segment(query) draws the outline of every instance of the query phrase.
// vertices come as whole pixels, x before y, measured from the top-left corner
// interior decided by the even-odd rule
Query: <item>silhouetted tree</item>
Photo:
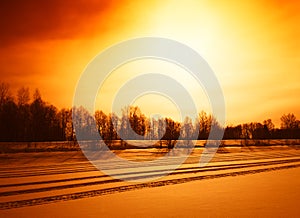
[[[192,139],[194,134],[193,133],[193,128],[192,119],[190,117],[186,117],[183,123],[181,130],[182,130],[181,135],[182,133],[182,138],[186,140],[190,140]]]
[[[179,138],[180,134],[180,130],[181,126],[179,122],[176,122],[169,118],[165,118],[166,128],[165,133],[162,139],[167,140],[167,145],[169,149],[172,149],[174,146],[177,139]]]
[[[272,121],[271,119],[266,119],[268,120],[264,120],[263,123],[263,124],[268,130],[270,132],[274,130],[275,126]]]
[[[209,115],[206,113],[207,112],[201,111],[198,116],[197,120],[195,121],[197,122],[195,127],[197,128],[198,126],[199,130],[198,139],[208,139],[209,135],[212,134],[211,136],[211,140],[212,139],[218,138],[218,137],[223,130],[223,126],[222,128],[219,123],[215,117],[211,115]],[[211,131],[212,130],[214,131]]]
[[[0,127],[1,137],[1,141],[16,141],[18,137],[17,126],[18,126],[18,122],[17,118],[18,108],[14,101],[9,98],[2,102],[2,104],[0,112]]]
[[[300,121],[298,120],[297,119],[295,115],[291,113],[287,114],[282,115],[281,120],[281,129],[275,131],[275,137],[284,139],[283,138],[287,139],[287,138],[291,139],[296,138],[300,138]]]
[[[183,123],[176,122],[170,118],[151,119],[146,117],[137,106],[130,106],[123,108],[121,118],[113,113],[108,115],[101,111],[96,111],[93,117],[84,107],[59,110],[52,105],[45,102],[37,88],[32,95],[32,102],[30,102],[30,97],[29,88],[22,87],[17,91],[16,100],[10,93],[9,84],[0,82],[0,141],[43,141],[66,140],[75,140],[76,136],[74,130],[76,127],[76,133],[82,135],[78,138],[88,140],[98,138],[99,133],[106,142],[111,143],[112,140],[121,139],[136,139],[139,134],[141,138],[147,140],[160,140],[160,147],[162,147],[162,140],[166,140],[168,148],[172,148],[181,134],[182,139],[190,140],[194,138],[203,139],[207,139],[210,133],[212,140],[223,131],[223,127],[221,127],[216,118],[203,111],[199,114],[193,125],[191,118],[187,117]],[[228,126],[225,128],[224,139],[252,139],[254,140],[276,138],[281,139],[300,138],[300,122],[293,113],[285,114],[281,117],[281,129],[276,128],[270,119],[265,120],[261,123],[256,122],[246,123],[235,126]],[[129,135],[131,128],[137,135]],[[76,119],[73,121],[72,113]]]
[[[131,106],[129,109],[128,113],[129,119],[130,124],[135,133],[136,133],[139,135],[144,136],[146,133],[146,118],[144,114],[142,114],[140,108],[136,106],[135,107]],[[128,136],[132,139],[136,139],[136,138],[132,136]]]
[[[227,126],[225,129],[224,135],[224,139],[239,139],[243,138],[242,131],[242,126],[240,125],[236,125],[238,126]]]
[[[73,123],[76,135],[77,140],[94,140],[98,138],[99,137],[97,137],[99,133],[97,129],[97,126],[95,118],[89,113],[90,112],[83,107],[81,106],[77,108],[73,108]]]
[[[61,140],[73,141],[74,139],[74,130],[72,120],[72,109],[62,109],[58,112],[57,116],[60,124],[61,136],[62,139]]]
[[[286,116],[286,114],[282,115],[281,120],[281,128],[284,129],[294,129],[299,128],[298,124],[299,124],[297,120],[295,115],[291,113],[287,114]]]
[[[17,101],[19,106],[29,104],[30,98],[29,88],[21,87],[22,88],[18,89],[17,94]]]
[[[199,124],[199,131],[198,138],[201,139],[207,139],[210,131],[211,122],[211,118],[206,112],[202,111],[201,111],[198,116],[197,121]]]
[[[99,133],[102,138],[102,139],[107,140],[108,138],[108,118],[106,114],[102,111],[96,111],[95,113],[95,117],[96,123],[98,130]]]
[[[9,84],[1,82],[0,83],[0,108],[1,108],[3,104],[7,102],[8,100],[12,100],[12,97],[9,91]]]

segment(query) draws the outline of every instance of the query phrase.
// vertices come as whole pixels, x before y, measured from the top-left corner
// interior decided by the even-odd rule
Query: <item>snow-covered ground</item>
[[[204,148],[196,148],[181,167],[170,174],[154,180],[142,182],[128,182],[129,179],[135,179],[145,176],[151,177],[164,174],[176,161],[175,157],[154,164],[150,167],[142,168],[126,168],[122,163],[115,161],[110,161],[103,163],[107,169],[111,169],[113,177],[104,174],[97,169],[79,152],[52,152],[30,153],[0,154],[0,217],[85,217],[89,216],[102,217],[111,216],[115,217],[126,216],[153,217],[161,216],[180,217],[217,216],[223,217],[234,216],[281,216],[295,217],[299,216],[298,203],[300,199],[300,146],[253,146],[249,147],[221,147],[210,163],[203,167],[199,167],[199,160]],[[150,149],[115,150],[116,154],[125,159],[135,161],[147,161],[155,159],[165,154],[168,150]],[[124,181],[117,178],[122,178],[127,181]]]

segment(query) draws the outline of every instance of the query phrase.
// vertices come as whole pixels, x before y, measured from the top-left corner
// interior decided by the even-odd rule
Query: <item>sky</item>
[[[36,87],[40,90],[43,99],[59,108],[71,107],[76,86],[80,76],[90,61],[103,50],[121,41],[139,37],[152,36],[169,38],[185,44],[197,51],[207,62],[215,73],[223,90],[226,107],[226,124],[234,124],[255,121],[261,122],[269,117],[279,127],[281,114],[293,112],[300,119],[300,103],[299,99],[300,87],[300,3],[296,0],[260,0],[230,1],[213,0],[201,1],[105,1],[93,0],[63,1],[5,0],[0,2],[0,81],[9,83],[13,93],[22,86],[28,87],[33,91]],[[99,107],[104,110],[109,110],[113,91],[122,85],[120,78],[126,79],[137,71],[133,63],[126,73],[126,66],[118,72],[113,72],[118,76],[112,76],[102,88],[104,91],[99,94]],[[135,102],[150,113],[155,112],[159,105],[160,111],[169,116],[176,117],[174,105],[159,96],[145,96],[145,100],[139,99]],[[208,107],[196,89],[193,92],[200,110]],[[174,74],[173,66],[163,67],[164,63],[156,63],[157,69],[166,72],[170,69]],[[184,80],[185,76],[184,71],[181,75],[178,80]]]

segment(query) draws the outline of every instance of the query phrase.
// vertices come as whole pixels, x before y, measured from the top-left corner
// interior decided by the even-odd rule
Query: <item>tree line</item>
[[[42,99],[40,92],[36,88],[31,97],[29,88],[21,87],[17,92],[16,97],[11,94],[8,83],[0,83],[0,141],[72,141],[76,140],[75,127],[81,135],[80,138],[88,140],[98,138],[99,134],[105,141],[125,139],[168,140],[171,142],[179,138],[187,140],[194,139],[199,139],[203,140],[207,139],[212,128],[216,131],[224,130],[224,135],[223,139],[300,139],[300,122],[293,113],[285,114],[281,117],[281,127],[276,129],[271,119],[264,120],[262,123],[256,122],[247,123],[234,126],[221,127],[216,118],[202,110],[194,121],[187,116],[183,122],[177,122],[170,118],[150,118],[143,114],[138,106],[129,106],[123,109],[120,117],[113,113],[108,114],[100,110],[96,111],[92,116],[84,107],[58,109],[53,105],[46,102]],[[72,113],[76,118],[72,123]]]

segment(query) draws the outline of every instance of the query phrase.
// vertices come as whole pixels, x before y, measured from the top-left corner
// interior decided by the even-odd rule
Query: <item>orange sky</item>
[[[45,100],[59,107],[70,107],[72,103],[73,93],[80,75],[91,59],[104,49],[116,43],[127,39],[145,36],[167,37],[184,43],[198,51],[216,73],[225,95],[227,124],[234,124],[271,118],[278,126],[280,116],[284,113],[293,112],[300,119],[300,103],[299,99],[300,87],[300,4],[297,0],[289,1],[278,0],[248,1],[212,1],[102,1],[96,0],[62,1],[56,0],[52,1],[16,0],[14,1],[0,1],[0,26],[1,30],[0,39],[0,69],[1,81],[9,82],[13,91],[24,85],[32,89],[39,88]],[[118,86],[119,82],[110,82],[110,86]]]

